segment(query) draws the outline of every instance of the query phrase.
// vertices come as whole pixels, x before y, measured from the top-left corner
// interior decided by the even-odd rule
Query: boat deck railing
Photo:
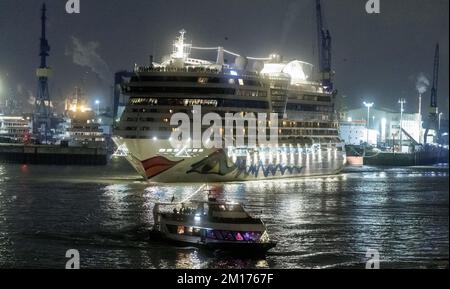
[[[235,223],[244,224],[262,224],[262,220],[249,217],[247,218],[220,218],[211,216],[207,214],[202,215],[195,212],[187,214],[183,213],[173,213],[165,212],[160,214],[162,217],[169,220],[182,222],[193,221],[193,222],[197,221],[201,222],[202,220],[214,223],[220,223],[237,224]],[[199,216],[200,220],[196,220]]]

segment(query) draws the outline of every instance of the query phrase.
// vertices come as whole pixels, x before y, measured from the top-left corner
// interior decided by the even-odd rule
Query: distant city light
[[[374,105],[373,101],[372,103],[365,102],[364,100],[363,104],[368,108],[370,108]]]
[[[352,118],[350,117],[348,117],[347,120],[348,122],[352,122]]]
[[[231,75],[235,76],[239,75],[238,74],[236,71],[232,70],[230,72]]]

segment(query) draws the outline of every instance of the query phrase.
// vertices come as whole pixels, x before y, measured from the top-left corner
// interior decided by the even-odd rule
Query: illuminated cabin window
[[[263,91],[254,90],[250,90],[240,89],[242,90],[238,90],[237,95],[241,96],[254,97],[260,96],[261,97],[265,97],[267,96],[267,92]]]
[[[194,234],[193,233],[193,227],[185,227],[185,231],[184,229],[185,234],[190,235]]]
[[[205,105],[217,107],[217,100],[201,99],[185,99],[183,103],[185,107],[186,106],[201,105]]]
[[[207,84],[208,82],[208,78],[206,77],[199,77],[198,79],[198,83],[203,84]]]
[[[247,241],[258,241],[260,239],[261,233],[257,232],[245,232],[243,235],[244,239]]]
[[[235,239],[231,231],[223,231],[221,232],[224,239],[224,240],[229,241],[235,241]]]
[[[207,232],[206,237],[212,239],[216,239],[216,235],[215,235],[213,230],[207,230]]]
[[[238,241],[243,241],[244,239],[241,234],[242,233],[236,232],[235,235],[235,239]]]
[[[136,108],[134,108],[130,110],[132,111],[130,112],[137,113],[147,113],[145,112],[156,113],[157,111],[157,109],[153,109],[139,108],[140,109]]]
[[[167,231],[172,234],[184,235],[197,236],[201,236],[201,232],[202,230],[203,229],[194,227],[178,226],[174,225],[166,224]]]
[[[158,104],[158,100],[154,98],[147,98],[139,97],[137,98],[130,98],[129,102],[131,103],[129,104],[140,105],[156,105]]]
[[[239,85],[243,86],[244,84],[244,83],[243,79],[238,79],[238,81]]]
[[[257,242],[259,241],[261,236],[261,232],[248,232],[236,231],[214,230],[207,230],[206,233],[206,237],[210,239],[224,240],[229,241],[238,241]]]

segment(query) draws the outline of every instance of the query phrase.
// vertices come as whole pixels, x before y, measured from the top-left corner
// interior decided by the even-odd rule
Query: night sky
[[[171,44],[181,28],[187,29],[187,39],[199,46],[221,46],[244,55],[264,57],[273,52],[281,53],[286,59],[297,58],[317,65],[317,48],[314,0],[229,0],[225,1],[199,0],[81,0],[81,14],[67,14],[65,10],[66,0],[47,0],[48,12],[48,38],[51,48],[49,63],[55,74],[50,80],[50,91],[52,100],[62,100],[76,85],[84,87],[92,101],[98,97],[104,104],[111,101],[111,87],[114,72],[121,69],[132,69],[135,63],[147,65],[149,54],[153,54],[157,62],[163,55],[171,52]],[[363,100],[372,100],[378,108],[387,107],[396,109],[398,98],[403,97],[407,100],[406,111],[417,111],[417,98],[416,83],[419,75],[423,74],[431,81],[435,43],[439,41],[441,48],[441,61],[438,106],[448,116],[449,80],[449,0],[381,0],[381,14],[367,14],[365,10],[365,0],[322,0],[325,22],[333,37],[333,67],[336,72],[335,85],[341,97],[345,97],[350,107],[360,107]],[[38,54],[40,31],[40,7],[43,1],[19,0],[0,0],[0,98],[10,93],[25,103],[36,93],[37,83],[34,71],[39,64]],[[424,106],[429,106],[429,88],[425,94]],[[191,56],[202,58],[197,53]]]

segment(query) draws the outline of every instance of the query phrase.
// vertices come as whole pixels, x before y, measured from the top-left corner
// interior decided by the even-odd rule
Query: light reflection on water
[[[65,263],[65,250],[76,247],[81,253],[83,267],[90,268],[303,268],[364,267],[365,253],[368,248],[380,251],[383,267],[448,267],[448,168],[370,168],[352,169],[342,175],[272,181],[257,181],[241,183],[212,184],[220,198],[244,203],[248,211],[264,220],[272,237],[279,243],[265,258],[251,259],[220,255],[193,248],[184,248],[148,241],[148,230],[152,223],[152,208],[156,201],[182,200],[198,188],[200,184],[150,184],[142,181],[130,170],[113,163],[107,169],[87,168],[29,167],[25,170],[17,165],[0,165],[0,267],[43,267],[62,268]],[[195,198],[206,197],[198,194]]]

